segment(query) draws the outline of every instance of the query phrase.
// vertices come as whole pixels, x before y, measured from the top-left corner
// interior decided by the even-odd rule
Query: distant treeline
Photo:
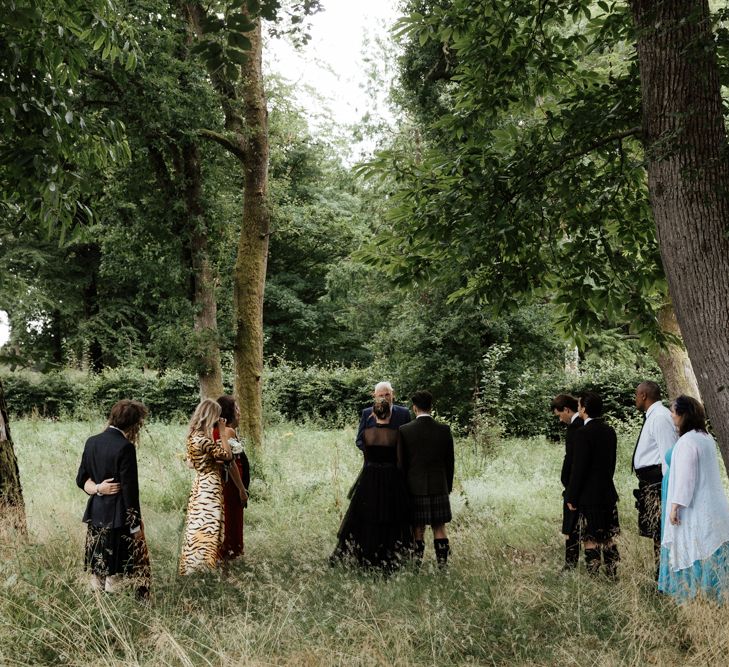
[[[484,376],[485,390],[466,404],[457,390],[451,395],[442,393],[436,397],[438,414],[466,431],[477,417],[513,436],[556,435],[560,430],[549,410],[549,402],[556,393],[565,391],[575,393],[588,388],[596,391],[604,397],[609,418],[626,422],[635,417],[634,388],[643,379],[660,377],[656,371],[615,364],[585,365],[579,376],[557,371],[535,374],[525,371],[513,376],[497,373],[493,377]],[[163,421],[184,421],[192,412],[199,399],[197,377],[192,373],[175,370],[160,373],[131,368],[116,368],[97,374],[86,374],[75,371],[42,373],[0,371],[10,412],[15,416],[37,416],[45,418],[101,418],[115,401],[123,397],[130,397],[144,401],[150,409],[152,419]],[[381,369],[335,366],[306,366],[285,362],[267,366],[264,387],[265,414],[269,423],[285,420],[337,427],[347,423],[354,424],[361,409],[369,403],[374,383],[384,377]],[[388,377],[399,391],[398,402],[406,404],[409,393],[419,387],[410,387],[394,378]]]

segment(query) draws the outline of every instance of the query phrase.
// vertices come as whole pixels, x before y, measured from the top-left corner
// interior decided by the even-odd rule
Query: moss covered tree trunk
[[[661,254],[678,322],[693,366],[700,391],[715,431],[725,464],[729,469],[729,225],[729,165],[716,50],[708,0],[629,0],[637,32],[637,48],[641,82],[644,142],[646,150],[649,191]]]
[[[194,312],[195,358],[201,397],[215,399],[224,394],[217,323],[216,274],[210,258],[208,230],[204,215],[205,211],[202,202],[202,179],[199,150],[196,142],[188,141],[183,145],[182,154],[184,185],[187,214],[186,227],[189,235],[190,255],[192,274],[192,300]]]
[[[0,382],[0,520],[3,528],[18,531],[22,534],[26,533],[26,523],[25,508],[17,461],[12,440],[9,423],[7,407],[2,382]]]
[[[201,129],[200,134],[222,146],[238,159],[243,169],[244,200],[234,277],[234,314],[235,326],[234,351],[236,395],[241,409],[240,429],[255,447],[261,446],[263,436],[262,395],[263,355],[263,301],[269,244],[270,216],[268,205],[268,163],[269,155],[267,106],[262,75],[262,34],[260,17],[252,16],[244,3],[239,12],[254,27],[245,34],[251,45],[245,61],[236,72],[241,78],[230,79],[227,74],[228,67],[209,67],[209,75],[219,96],[224,119],[225,133]],[[200,3],[185,3],[185,9],[191,29],[199,37],[204,38],[203,24],[208,20],[208,10]]]
[[[270,214],[268,206],[268,118],[262,71],[262,40],[260,19],[256,19],[256,28],[249,35],[252,45],[247,62],[241,68],[243,83],[243,112],[246,125],[244,149],[244,209],[234,279],[234,300],[236,324],[235,341],[235,358],[236,390],[242,412],[243,429],[255,445],[261,445],[263,434],[262,396],[263,354],[263,303],[270,231]]]

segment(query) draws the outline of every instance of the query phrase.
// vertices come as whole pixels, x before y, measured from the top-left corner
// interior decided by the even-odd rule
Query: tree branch
[[[198,135],[202,137],[217,143],[232,154],[242,162],[244,162],[246,158],[245,152],[241,146],[231,138],[227,136],[211,130],[202,128],[198,130]]]
[[[532,178],[540,179],[558,170],[568,162],[588,154],[614,141],[620,140],[632,136],[638,136],[642,131],[642,127],[637,126],[629,129],[609,135],[600,138],[581,149],[563,156],[558,162],[541,172],[537,172]]]
[[[225,119],[224,123],[225,129],[239,135],[243,135],[245,123],[239,107],[239,100],[238,93],[235,83],[227,79],[221,68],[212,68],[206,60],[205,65],[214,88],[219,93]],[[185,2],[183,6],[191,33],[201,38],[203,37],[201,23],[208,14],[208,9],[197,1]]]

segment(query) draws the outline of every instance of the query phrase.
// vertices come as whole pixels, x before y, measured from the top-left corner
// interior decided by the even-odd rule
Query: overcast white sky
[[[295,85],[299,103],[306,110],[312,130],[316,131],[322,112],[330,116],[336,125],[342,126],[357,123],[367,111],[385,111],[365,90],[368,66],[364,61],[365,49],[371,54],[376,36],[384,36],[399,16],[397,9],[398,0],[368,0],[362,3],[355,0],[323,0],[324,10],[310,18],[311,30],[311,41],[298,51],[282,40],[274,40],[269,44],[265,59],[270,70],[276,72]],[[382,89],[380,103],[388,92]],[[307,89],[313,89],[317,95],[312,95]]]
[[[295,85],[299,103],[309,114],[313,132],[317,129],[317,118],[324,112],[335,124],[343,126],[357,123],[368,110],[373,112],[373,102],[365,89],[367,73],[362,53],[368,40],[372,42],[377,35],[382,35],[398,16],[397,8],[398,0],[323,0],[324,10],[311,18],[311,42],[299,52],[282,40],[275,40],[270,43],[266,55],[270,70],[276,72]],[[0,310],[0,346],[6,342],[9,334],[6,314]]]

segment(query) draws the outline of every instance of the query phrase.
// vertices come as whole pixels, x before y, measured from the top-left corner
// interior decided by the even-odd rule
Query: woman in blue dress
[[[729,504],[723,489],[715,441],[706,431],[705,414],[703,407],[697,400],[687,396],[679,396],[674,402],[671,410],[680,438],[666,456],[667,472],[663,479],[662,492],[662,545],[658,589],[682,602],[700,595],[722,603],[729,592]]]

